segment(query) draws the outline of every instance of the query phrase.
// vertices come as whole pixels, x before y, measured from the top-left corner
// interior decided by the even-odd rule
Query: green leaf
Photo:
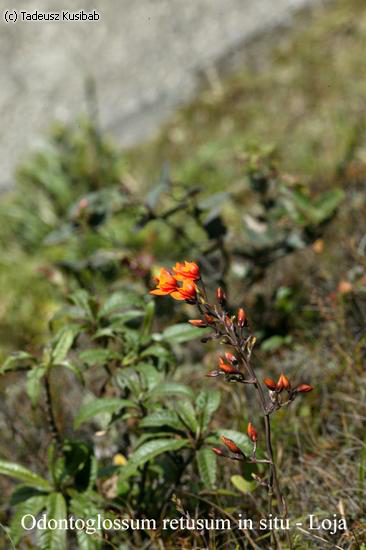
[[[35,407],[38,401],[41,388],[41,381],[46,372],[46,368],[43,366],[36,366],[27,372],[27,378],[26,387],[27,393],[31,401],[32,406]]]
[[[176,451],[184,447],[189,445],[189,440],[183,439],[155,439],[155,440],[146,442],[135,451],[130,457],[126,466],[121,467],[120,476],[120,480],[124,479],[134,474],[137,468],[161,454],[170,451]]]
[[[201,419],[201,424],[202,432],[206,430],[208,426],[213,414],[218,408],[220,404],[221,396],[220,392],[217,390],[202,390],[199,394],[196,400],[196,405],[197,411],[200,415]]]
[[[94,320],[94,316],[90,304],[90,297],[87,291],[83,290],[84,289],[79,289],[70,296],[70,300],[78,307],[86,318],[90,320]]]
[[[157,386],[161,383],[162,376],[154,366],[148,363],[137,365],[136,370],[141,376],[143,386],[146,390],[151,391]]]
[[[35,517],[44,509],[46,508],[48,500],[48,495],[41,496],[33,496],[22,502],[17,505],[16,511],[11,520],[10,529],[10,534],[15,545],[18,546],[19,541],[25,532],[29,536],[30,531],[23,529],[21,520],[25,516],[29,514],[33,515]],[[26,522],[26,527],[31,527]]]
[[[51,487],[48,481],[24,467],[18,464],[0,459],[0,474],[6,475],[20,480],[25,482],[32,487],[47,491],[51,490]]]
[[[221,443],[220,436],[223,435],[228,438],[233,440],[246,455],[250,455],[253,449],[253,445],[246,434],[234,430],[226,429],[221,429],[216,432],[217,439],[217,443]]]
[[[333,214],[335,210],[343,200],[345,196],[344,192],[341,189],[337,188],[326,192],[321,195],[321,197],[316,200],[314,205],[316,209],[316,221],[319,223],[328,218]]]
[[[137,292],[133,290],[128,288],[124,288],[124,289],[114,293],[108,298],[100,310],[98,316],[99,318],[108,316],[115,312],[119,311],[124,308],[133,306],[134,307],[144,307],[145,303],[143,298]]]
[[[144,428],[148,427],[153,428],[162,428],[163,426],[167,426],[180,431],[184,430],[184,425],[179,418],[177,414],[173,411],[162,409],[153,412],[141,420],[139,424],[140,427]]]
[[[93,348],[80,352],[79,357],[82,362],[89,366],[99,366],[111,360],[120,358],[120,356],[117,352],[105,349],[97,348]]]
[[[150,336],[153,319],[155,311],[155,303],[154,301],[150,301],[147,305],[146,307],[146,311],[145,315],[141,332],[141,338],[142,342],[148,341],[148,339]]]
[[[76,534],[78,542],[78,550],[98,550],[102,547],[103,539],[101,530],[98,530],[96,526],[97,518],[99,513],[102,519],[104,516],[102,508],[102,503],[98,503],[94,493],[90,491],[81,494],[73,490],[68,491],[72,497],[70,504],[70,510],[73,516],[75,517],[87,519],[91,518],[95,520],[95,533],[90,533],[88,534],[84,531],[78,530]]]
[[[13,354],[7,358],[3,364],[0,369],[0,374],[2,374],[9,370],[15,370],[19,368],[24,366],[24,364],[31,364],[36,359],[32,355],[26,352],[21,351]],[[18,364],[21,363],[21,365]]]
[[[215,486],[217,471],[217,465],[216,458],[212,450],[208,448],[201,448],[196,454],[196,458],[198,466],[200,477],[206,488],[213,489]]]
[[[180,323],[171,326],[164,330],[162,334],[162,338],[172,344],[183,343],[192,340],[196,338],[202,337],[209,333],[211,329],[203,329],[195,327],[187,323]]]
[[[245,479],[240,475],[234,475],[230,478],[232,483],[241,493],[246,494],[252,491],[256,487],[256,483],[253,481],[255,480],[249,481]]]
[[[27,485],[20,484],[16,488],[12,494],[10,500],[10,506],[17,506],[33,497],[38,496],[45,496],[44,490],[42,492],[35,488]]]
[[[49,529],[42,531],[38,531],[37,536],[38,534],[39,546],[40,550],[66,550],[66,539],[67,529],[56,528],[58,529]],[[53,517],[57,522],[64,519],[67,519],[67,509],[65,500],[62,494],[58,492],[49,494],[47,506],[47,519],[49,520]]]
[[[132,401],[118,398],[96,398],[81,406],[77,414],[74,419],[74,428],[76,429],[83,423],[89,420],[95,416],[99,414],[106,413],[112,414],[118,412],[122,408],[133,407],[137,407]]]
[[[187,400],[177,401],[176,408],[179,416],[187,427],[188,427],[194,435],[197,431],[198,427],[198,422],[197,422],[195,410],[191,402]]]
[[[52,362],[56,364],[62,363],[65,359],[73,343],[75,337],[79,330],[79,327],[75,325],[67,325],[61,329],[57,335],[52,352]]]
[[[189,398],[193,398],[193,393],[191,389],[187,386],[183,384],[174,382],[166,382],[155,387],[153,391],[148,395],[153,399],[158,397],[181,396]]]

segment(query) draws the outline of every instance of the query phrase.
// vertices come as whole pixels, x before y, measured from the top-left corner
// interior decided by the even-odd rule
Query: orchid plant
[[[211,449],[216,455],[224,459],[250,463],[262,463],[268,465],[268,475],[262,478],[252,473],[256,482],[266,488],[268,493],[268,513],[272,514],[275,498],[283,519],[288,519],[287,503],[281,489],[273,450],[270,419],[272,414],[291,403],[299,396],[314,389],[311,385],[303,383],[293,386],[287,376],[282,373],[276,383],[272,378],[265,377],[262,384],[251,362],[251,358],[256,339],[250,332],[247,316],[244,308],[239,308],[237,315],[230,315],[226,295],[220,287],[216,289],[216,304],[212,304],[209,300],[199,266],[194,262],[185,261],[184,263],[177,263],[170,271],[163,267],[156,277],[157,287],[150,293],[159,296],[166,295],[195,306],[201,316],[188,322],[195,327],[211,329],[211,334],[201,339],[203,343],[216,339],[223,345],[229,347],[231,351],[226,351],[223,356],[219,356],[217,368],[209,371],[206,376],[211,377],[223,377],[225,381],[253,386],[258,398],[263,418],[266,459],[257,459],[257,445],[259,434],[252,422],[248,423],[247,434],[253,445],[252,456],[246,456],[237,443],[223,434],[221,438],[224,448],[215,447]],[[279,544],[278,535],[272,532],[273,540],[277,548]],[[293,548],[290,533],[286,530],[289,548]]]

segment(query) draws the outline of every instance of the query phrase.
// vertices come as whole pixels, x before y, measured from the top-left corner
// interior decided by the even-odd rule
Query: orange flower
[[[196,299],[196,293],[197,291],[196,286],[192,281],[188,280],[183,280],[183,284],[182,287],[177,287],[171,294],[172,297],[177,300],[182,300],[195,301]]]
[[[185,281],[186,279],[194,281],[200,279],[200,272],[199,267],[196,263],[192,262],[185,261],[184,263],[176,263],[176,265],[173,269],[176,275],[177,280]]]
[[[158,295],[167,295],[172,293],[178,289],[178,282],[176,278],[166,269],[162,268],[159,275],[156,276],[157,284],[157,289],[150,291],[151,294]]]

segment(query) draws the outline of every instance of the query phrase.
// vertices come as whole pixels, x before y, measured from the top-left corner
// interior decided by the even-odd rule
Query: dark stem
[[[60,453],[62,450],[62,440],[56,423],[52,405],[52,397],[50,383],[50,372],[48,371],[44,377],[46,396],[46,404],[47,418],[52,438],[55,443],[57,449]]]

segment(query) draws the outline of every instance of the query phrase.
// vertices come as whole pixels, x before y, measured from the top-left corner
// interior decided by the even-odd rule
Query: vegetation
[[[2,293],[0,332],[2,362],[0,382],[4,396],[0,410],[2,433],[0,472],[2,543],[6,549],[12,540],[17,548],[273,548],[277,547],[366,549],[365,494],[366,464],[365,411],[365,350],[366,234],[364,81],[355,77],[363,67],[366,13],[360,0],[340,1],[322,10],[304,29],[286,32],[276,47],[269,46],[264,67],[249,63],[245,71],[205,92],[196,103],[179,113],[155,142],[123,155],[101,132],[96,121],[83,121],[75,127],[55,127],[48,146],[19,168],[16,188],[1,204],[1,240],[0,273]],[[228,315],[221,328],[203,315],[194,320],[195,280],[178,289],[170,278],[178,271],[158,272],[162,265],[172,265],[184,259],[197,263],[208,292],[220,287],[217,299]],[[240,356],[244,367],[255,338],[249,372],[270,389],[276,414],[271,415],[273,461],[266,451],[262,404],[254,399],[250,384],[227,383],[246,379],[234,360]],[[26,513],[41,517],[44,512],[58,521],[69,517],[101,521],[84,529],[24,531],[20,519]],[[290,539],[269,529],[242,529],[238,515],[256,520],[268,515],[268,504],[293,523]],[[235,349],[217,366],[217,348],[222,338],[239,334],[228,324],[240,322],[245,328],[246,352]],[[163,518],[229,520],[231,529],[163,528]],[[310,531],[306,520],[310,513],[320,518],[346,518],[347,529]],[[151,298],[157,274],[160,290],[178,293],[175,300]],[[272,461],[276,466],[285,510],[273,481]],[[112,530],[107,525],[118,520],[125,527]],[[219,312],[208,299],[210,318]],[[292,406],[283,407],[286,395]],[[136,530],[132,523],[145,520]]]

